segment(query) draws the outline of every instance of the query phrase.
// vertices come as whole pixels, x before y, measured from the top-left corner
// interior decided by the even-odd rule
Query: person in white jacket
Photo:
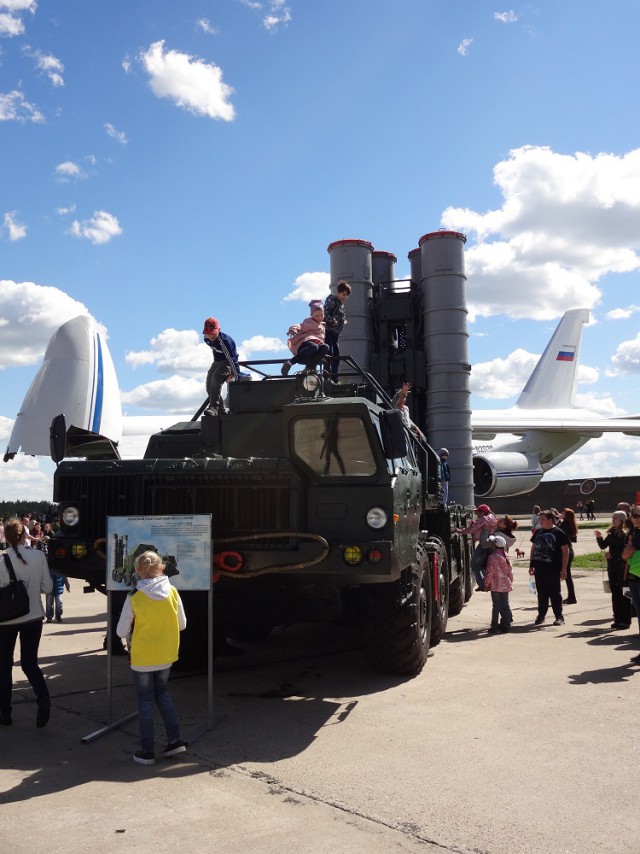
[[[0,586],[7,586],[11,580],[4,557],[8,555],[17,579],[24,583],[29,595],[30,609],[26,615],[0,624],[0,725],[8,726],[12,725],[12,671],[16,641],[20,636],[20,661],[22,669],[34,691],[38,705],[36,727],[44,727],[50,718],[50,696],[43,674],[38,664],[38,653],[45,613],[43,608],[41,595],[52,592],[52,583],[46,558],[42,551],[25,547],[26,529],[21,520],[13,518],[5,523],[5,535],[8,547],[0,562]]]

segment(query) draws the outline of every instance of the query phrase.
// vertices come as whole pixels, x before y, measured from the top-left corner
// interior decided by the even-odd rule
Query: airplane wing
[[[617,432],[629,435],[640,435],[640,418],[636,416],[598,420],[591,418],[563,416],[536,416],[534,409],[525,415],[504,417],[498,409],[493,417],[489,415],[476,416],[472,415],[472,432],[475,439],[487,439],[501,433],[521,435],[531,430],[574,433],[580,436],[594,438],[609,432]]]

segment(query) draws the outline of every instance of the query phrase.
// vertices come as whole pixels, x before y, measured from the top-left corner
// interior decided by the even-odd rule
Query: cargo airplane
[[[534,490],[546,472],[564,460],[590,440],[608,431],[640,436],[640,416],[611,419],[575,406],[575,392],[582,328],[589,318],[588,309],[574,309],[566,312],[514,406],[508,409],[472,412],[474,492],[477,498],[511,496]],[[92,456],[96,457],[141,456],[149,435],[175,423],[179,416],[143,416],[123,417],[117,378],[104,335],[89,315],[81,315],[63,324],[54,334],[46,350],[43,362],[27,393],[12,430],[4,460],[12,459],[20,448],[25,454],[50,456],[53,443],[52,432],[66,432],[66,453],[70,456]],[[65,422],[50,430],[50,424],[63,412]]]

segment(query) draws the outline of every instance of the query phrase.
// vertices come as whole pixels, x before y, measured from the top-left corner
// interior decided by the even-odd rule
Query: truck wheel
[[[429,561],[425,550],[419,547],[417,559],[407,572],[405,583],[405,596],[402,595],[402,582],[381,586],[372,593],[369,617],[365,625],[364,640],[367,659],[373,668],[380,672],[397,675],[414,675],[420,672],[427,660],[430,642],[433,600]]]
[[[429,564],[431,573],[436,567],[437,577],[437,591],[434,591],[433,614],[431,628],[431,647],[436,646],[442,639],[446,631],[449,612],[450,578],[447,554],[444,544],[438,538],[429,538],[430,558]]]
[[[227,635],[231,638],[243,642],[253,642],[263,640],[267,638],[273,629],[273,625],[266,623],[235,623],[227,626]]]
[[[465,577],[460,568],[458,559],[454,558],[452,562],[452,575],[454,570],[459,574],[456,580],[452,582],[451,586],[449,604],[449,616],[454,617],[461,613],[465,602]]]
[[[471,563],[473,555],[473,548],[469,537],[466,546],[467,554],[467,558],[465,562],[464,572],[465,574],[465,603],[469,601],[473,593],[473,584],[475,580],[471,567]]]

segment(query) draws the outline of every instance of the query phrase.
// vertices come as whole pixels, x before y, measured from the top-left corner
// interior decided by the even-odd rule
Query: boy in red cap
[[[209,397],[209,404],[203,415],[216,415],[224,411],[223,404],[220,392],[223,383],[238,379],[239,374],[238,357],[235,341],[228,335],[221,331],[219,321],[213,317],[205,319],[203,331],[204,341],[212,350],[213,362],[208,372],[206,382],[207,393]]]

